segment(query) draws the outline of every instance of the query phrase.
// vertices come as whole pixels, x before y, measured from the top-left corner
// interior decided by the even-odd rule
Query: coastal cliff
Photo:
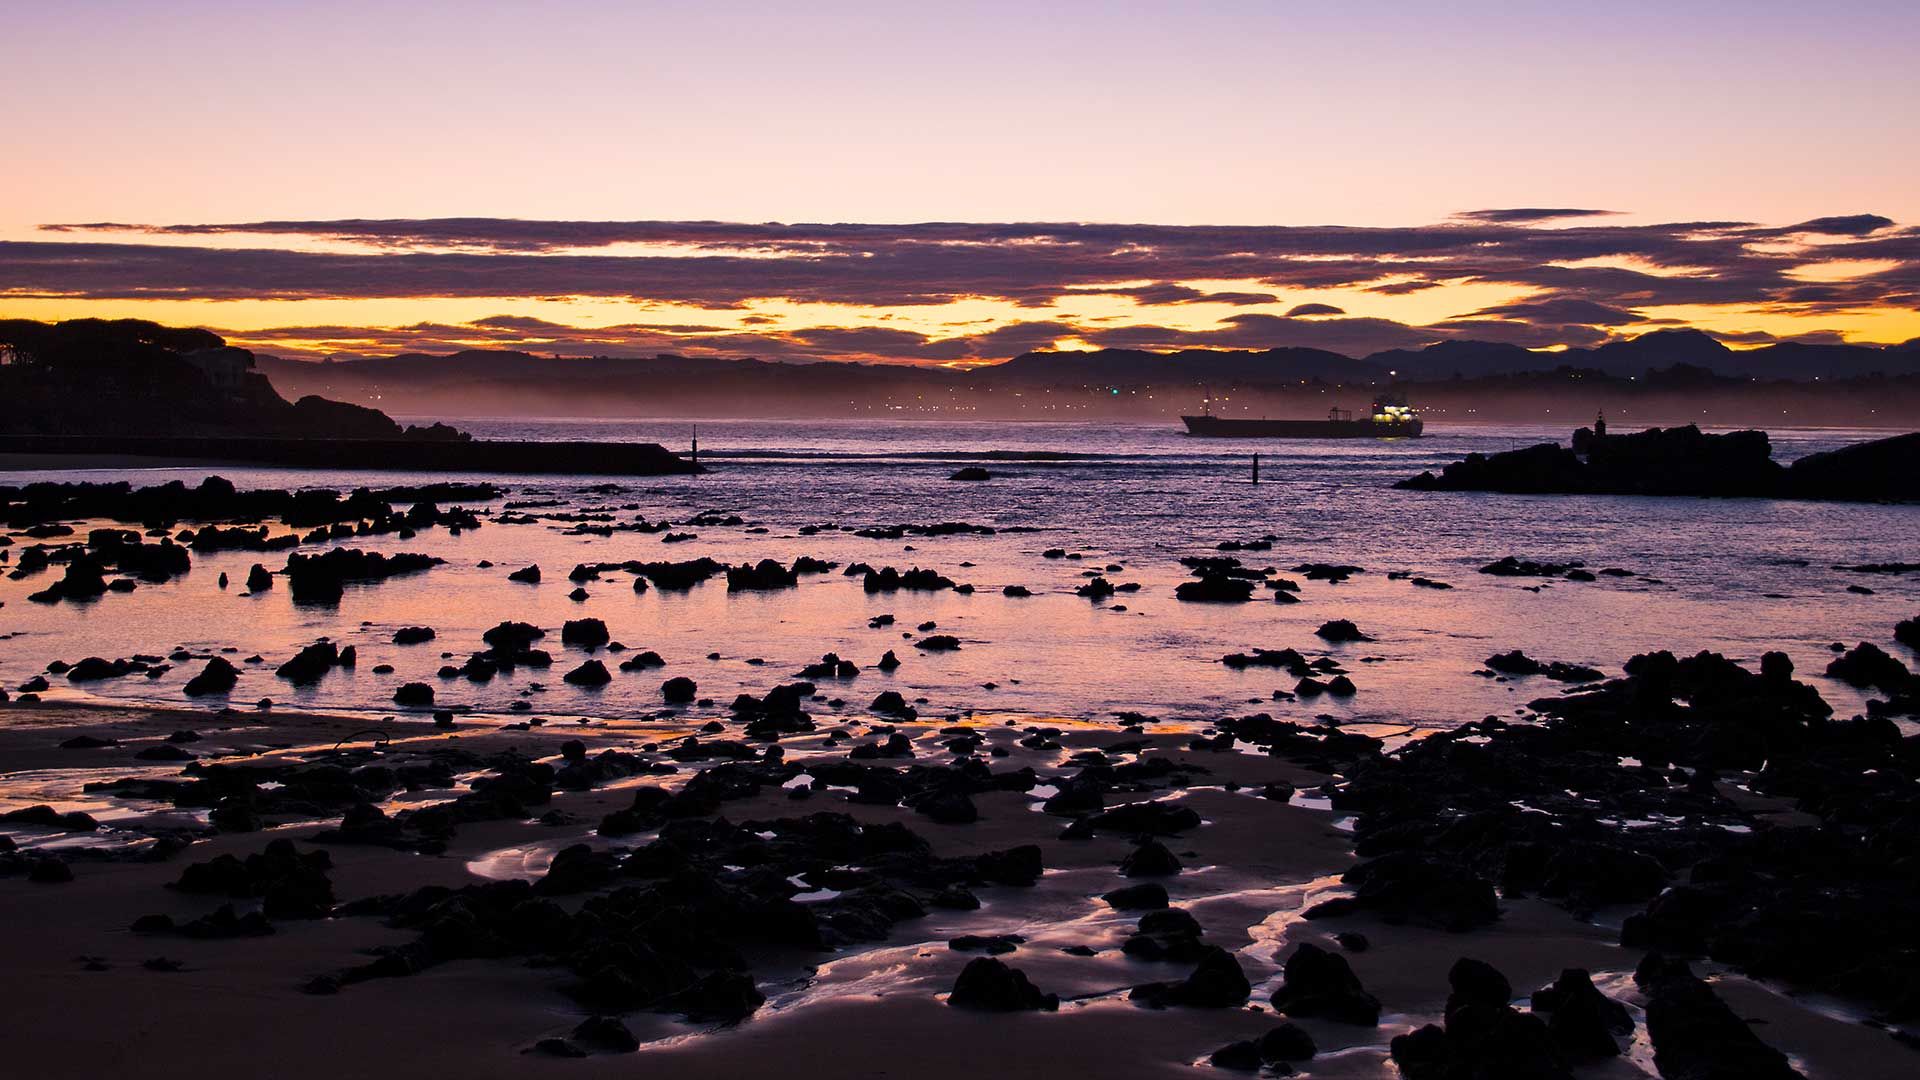
[[[698,473],[702,469],[654,444],[480,441],[446,424],[404,427],[379,410],[309,394],[289,403],[255,367],[254,353],[230,346],[210,331],[167,327],[140,320],[77,320],[52,324],[23,320],[0,320],[0,398],[10,406],[0,412],[0,453],[65,457],[82,454],[231,462],[290,467],[452,472],[654,475]]]
[[[256,368],[253,353],[226,345],[222,338],[206,330],[164,327],[144,320],[82,320],[53,323],[0,319],[0,393],[11,405],[0,414],[0,434],[117,437],[224,437],[462,441],[469,436],[445,425],[404,428],[379,410],[310,395],[289,403]]]

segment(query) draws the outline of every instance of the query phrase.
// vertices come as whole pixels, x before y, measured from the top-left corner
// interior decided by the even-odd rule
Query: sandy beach
[[[1036,842],[1047,870],[1036,886],[983,888],[977,912],[938,911],[897,924],[884,940],[818,955],[776,949],[753,959],[769,1001],[740,1025],[690,1024],[642,1013],[628,1018],[646,1067],[678,1076],[733,1076],[810,1061],[844,1076],[1052,1075],[1065,1067],[1126,1076],[1185,1076],[1219,1046],[1260,1035],[1281,1020],[1265,1003],[1283,955],[1303,941],[1341,952],[1383,1009],[1378,1028],[1302,1019],[1320,1052],[1303,1070],[1317,1076],[1391,1076],[1385,1041],[1439,1017],[1447,998],[1447,970],[1462,955],[1490,961],[1522,989],[1549,983],[1565,967],[1580,967],[1631,1003],[1636,952],[1619,948],[1604,916],[1584,922],[1541,900],[1508,901],[1496,926],[1463,935],[1358,917],[1304,921],[1305,908],[1344,891],[1338,876],[1354,859],[1338,812],[1256,794],[1275,781],[1309,792],[1328,777],[1272,756],[1188,751],[1184,735],[1148,732],[1136,754],[1196,769],[1195,783],[1164,793],[1206,822],[1168,842],[1186,869],[1165,881],[1169,894],[1206,928],[1206,940],[1233,952],[1255,990],[1244,1008],[1148,1010],[1125,1000],[1129,986],[1184,975],[1182,965],[1136,961],[1118,951],[1135,920],[1097,897],[1129,881],[1113,869],[1134,845],[1117,836],[1061,841],[1062,822],[1022,791],[979,795],[976,824],[937,825],[904,808],[864,805],[828,790],[800,803],[777,791],[726,805],[727,819],[751,820],[828,810],[914,828],[945,858]],[[185,862],[258,852],[270,838],[309,848],[321,824],[287,820],[258,831],[204,836],[173,858],[153,862],[133,848],[68,849],[74,880],[59,886],[0,880],[0,924],[34,931],[0,935],[0,964],[13,979],[0,1030],[22,1068],[44,1077],[88,1077],[123,1071],[182,1077],[227,1070],[282,1076],[397,1075],[405,1071],[523,1076],[527,1069],[632,1069],[635,1060],[616,1053],[567,1062],[521,1052],[568,1032],[588,1014],[565,994],[558,973],[507,960],[449,961],[404,979],[377,979],[320,997],[302,991],[310,977],[364,962],[366,950],[403,943],[410,935],[366,916],[276,921],[271,936],[208,941],[130,932],[137,917],[161,912],[184,924],[223,901],[169,890]],[[563,741],[580,740],[591,754],[658,743],[684,733],[661,726],[554,724],[520,731],[465,721],[449,733],[418,721],[389,723],[377,754],[362,719],[279,713],[130,710],[44,705],[7,708],[0,743],[10,793],[31,788],[68,807],[82,779],[177,773],[133,758],[182,728],[197,731],[200,760],[242,765],[328,761],[397,763],[453,751],[555,760]],[[630,799],[628,783],[552,797],[567,825],[522,821],[463,824],[444,854],[428,856],[359,845],[327,845],[338,900],[541,873],[552,851],[576,843],[629,847],[593,835],[593,823]],[[1811,1075],[1908,1076],[1913,1053],[1888,1037],[1763,986],[1729,977],[1720,992]],[[971,955],[947,947],[960,934],[1019,934],[1027,940],[1005,958],[1062,1000],[1057,1013],[976,1014],[940,1002]],[[1005,747],[995,771],[1032,766],[1045,780],[1072,754],[1124,741],[1116,732],[1080,728],[1062,731],[1055,750],[1025,748],[1032,726],[975,721],[988,747]],[[204,831],[182,815],[130,803],[99,811],[107,835]],[[900,726],[923,752],[938,748],[937,728]],[[101,749],[60,749],[60,743],[85,734],[119,741]],[[783,741],[792,760],[823,752],[812,737]],[[1365,951],[1343,951],[1334,935],[1358,930],[1369,940]],[[1625,1052],[1643,1062],[1648,1054],[1643,1024]],[[160,956],[179,963],[176,971],[142,966]]]

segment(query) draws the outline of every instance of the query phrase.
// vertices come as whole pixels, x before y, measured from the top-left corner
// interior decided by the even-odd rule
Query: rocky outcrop
[[[108,454],[243,462],[302,467],[478,472],[649,475],[699,473],[702,468],[651,443],[477,441],[446,424],[404,428],[380,410],[310,395],[289,403],[255,367],[255,357],[205,330],[169,328],[143,321],[82,319],[53,324],[0,319],[0,347],[12,360],[0,368],[0,451],[53,454]]]
[[[77,319],[53,324],[19,320],[0,320],[0,343],[18,359],[0,369],[0,398],[10,402],[0,419],[0,435],[43,435],[93,438],[233,436],[285,439],[431,441],[460,441],[469,437],[441,424],[432,429],[404,428],[378,410],[309,395],[289,404],[255,368],[255,356],[204,330],[166,327],[140,320]]]
[[[1445,467],[1438,476],[1428,471],[1395,485],[1401,489],[1427,491],[1486,491],[1528,494],[1582,494],[1735,496],[1850,501],[1920,501],[1920,432],[1898,436],[1804,457],[1787,468],[1772,460],[1767,433],[1750,430],[1711,435],[1689,426],[1596,436],[1586,428],[1575,434],[1574,450],[1552,442],[1490,455],[1475,454]]]
[[[1787,468],[1785,494],[1794,498],[1854,501],[1920,501],[1920,432],[1855,445],[1803,457]]]
[[[386,554],[355,549],[336,548],[316,555],[291,554],[282,574],[288,581],[294,604],[335,605],[342,599],[344,584],[348,582],[374,582],[395,576],[423,571],[444,563],[442,559],[415,553]]]

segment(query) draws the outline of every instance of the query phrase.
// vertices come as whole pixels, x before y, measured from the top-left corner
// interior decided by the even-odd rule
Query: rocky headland
[[[1489,455],[1475,453],[1444,467],[1439,476],[1427,471],[1394,485],[1400,489],[1424,491],[1481,491],[1523,494],[1579,494],[1750,497],[1845,501],[1920,501],[1920,432],[1896,436],[1807,456],[1785,466],[1773,460],[1768,434],[1753,429],[1714,435],[1688,425],[1619,435],[1585,427],[1575,432],[1571,447],[1551,442]]]

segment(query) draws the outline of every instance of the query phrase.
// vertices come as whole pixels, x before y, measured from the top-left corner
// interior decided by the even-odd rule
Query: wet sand
[[[524,1075],[530,1070],[655,1070],[684,1078],[769,1073],[850,1076],[1187,1076],[1221,1045],[1258,1036],[1280,1020],[1266,1004],[1282,956],[1303,940],[1336,951],[1335,932],[1361,930],[1372,947],[1344,955],[1384,1008],[1378,1029],[1302,1019],[1322,1051],[1299,1069],[1308,1076],[1391,1077],[1386,1040],[1439,1018],[1450,965],[1463,954],[1493,962],[1521,995],[1576,965],[1631,1005],[1637,950],[1622,950],[1604,912],[1587,923],[1539,900],[1508,901],[1494,926],[1463,935],[1388,924],[1363,915],[1303,922],[1304,908],[1344,891],[1337,877],[1355,858],[1342,817],[1306,796],[1287,803],[1257,796],[1258,786],[1279,780],[1309,791],[1328,777],[1268,755],[1187,751],[1190,732],[1148,731],[1151,753],[1209,770],[1202,780],[1165,795],[1195,809],[1206,823],[1166,842],[1187,868],[1164,883],[1216,943],[1234,952],[1255,990],[1246,1008],[1149,1010],[1126,1000],[1127,986],[1185,976],[1187,965],[1135,961],[1118,951],[1137,914],[1114,911],[1097,896],[1127,882],[1114,867],[1133,845],[1120,837],[1060,841],[1064,818],[1041,813],[1032,794],[1010,791],[977,795],[978,823],[941,826],[903,807],[856,804],[830,790],[798,804],[776,791],[726,805],[722,816],[737,821],[833,810],[913,828],[944,858],[1037,842],[1047,870],[1037,886],[981,888],[978,912],[935,911],[897,924],[886,940],[826,954],[771,953],[753,958],[769,1002],[738,1026],[697,1025],[641,1012],[626,1018],[643,1043],[638,1059],[616,1053],[563,1061],[521,1054],[543,1037],[565,1036],[586,1013],[561,991],[562,973],[512,960],[463,960],[317,997],[301,991],[307,978],[365,961],[363,950],[412,938],[371,916],[278,921],[271,937],[202,941],[129,933],[134,918],[160,911],[182,921],[210,912],[221,900],[167,890],[187,862],[257,852],[270,838],[291,838],[303,849],[326,822],[293,823],[257,833],[211,834],[166,861],[111,861],[72,854],[73,882],[53,886],[0,878],[0,967],[10,976],[0,1033],[20,1074],[42,1077],[257,1075],[285,1076]],[[132,754],[185,727],[203,736],[192,750],[220,760],[321,760],[337,741],[368,748],[363,718],[245,711],[133,710],[47,704],[6,707],[0,737],[7,790],[66,807],[116,803],[95,843],[181,825],[185,815],[170,807],[75,794],[82,778],[178,774],[180,765],[138,762]],[[572,825],[485,821],[461,826],[445,855],[425,856],[374,847],[330,845],[340,902],[432,884],[458,887],[494,874],[539,875],[551,851],[576,842],[635,848],[645,837],[598,838],[591,828],[649,778],[553,797]],[[1735,1007],[1812,1076],[1910,1077],[1915,1054],[1874,1029],[1827,1016],[1739,978],[1716,981]],[[410,719],[390,724],[389,759],[446,747],[552,756],[567,739],[625,750],[685,732],[667,725],[558,723],[523,731],[464,721],[450,733]],[[961,934],[1019,933],[1028,940],[1004,959],[1063,1000],[1058,1013],[980,1014],[947,1007],[941,999],[972,954],[949,950],[946,940]],[[1057,750],[1019,745],[1033,725],[974,722],[989,745],[1007,748],[995,771],[1033,766],[1046,782],[1073,753],[1128,738],[1098,724],[1063,729]],[[1650,1059],[1642,1023],[1627,1057],[1579,1076],[1631,1076]],[[922,761],[945,761],[936,725],[904,725]],[[782,739],[791,761],[825,754],[819,733]],[[80,733],[116,738],[121,745],[91,751],[57,748]],[[142,962],[160,955],[182,962],[179,972],[147,971]],[[1061,953],[1067,945],[1093,947],[1093,957]]]

